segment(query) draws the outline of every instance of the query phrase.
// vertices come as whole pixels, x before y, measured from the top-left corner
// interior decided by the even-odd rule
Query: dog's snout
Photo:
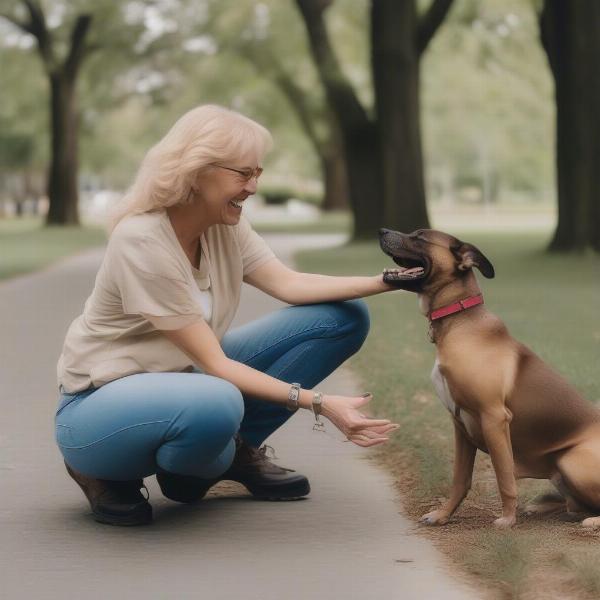
[[[379,230],[379,234],[380,238],[385,236],[387,234],[391,232],[389,229],[384,228],[380,228]]]

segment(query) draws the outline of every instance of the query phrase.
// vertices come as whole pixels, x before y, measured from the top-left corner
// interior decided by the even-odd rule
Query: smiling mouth
[[[242,208],[242,203],[239,203],[233,200],[231,200],[230,199],[229,204],[238,210],[241,210]]]

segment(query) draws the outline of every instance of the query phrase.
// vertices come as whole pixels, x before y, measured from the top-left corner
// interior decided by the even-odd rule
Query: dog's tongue
[[[409,269],[401,268],[384,269],[383,274],[384,282],[391,284],[398,282],[408,281],[417,279],[424,275],[424,269],[421,267],[414,267]]]

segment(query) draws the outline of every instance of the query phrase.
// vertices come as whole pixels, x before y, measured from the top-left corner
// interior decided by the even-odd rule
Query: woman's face
[[[257,191],[256,157],[232,161],[223,161],[209,167],[199,174],[195,191],[196,197],[195,201],[213,224],[219,224],[234,225],[238,223],[243,210],[243,202]],[[248,179],[249,173],[253,173],[252,177]]]

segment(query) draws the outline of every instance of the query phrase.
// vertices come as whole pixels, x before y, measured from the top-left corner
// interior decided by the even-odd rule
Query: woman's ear
[[[493,278],[495,275],[495,271],[492,264],[478,248],[471,244],[467,243],[462,243],[460,247],[456,250],[454,252],[459,262],[457,265],[458,269],[464,271],[472,269],[474,267],[478,268],[483,275],[489,279]]]

